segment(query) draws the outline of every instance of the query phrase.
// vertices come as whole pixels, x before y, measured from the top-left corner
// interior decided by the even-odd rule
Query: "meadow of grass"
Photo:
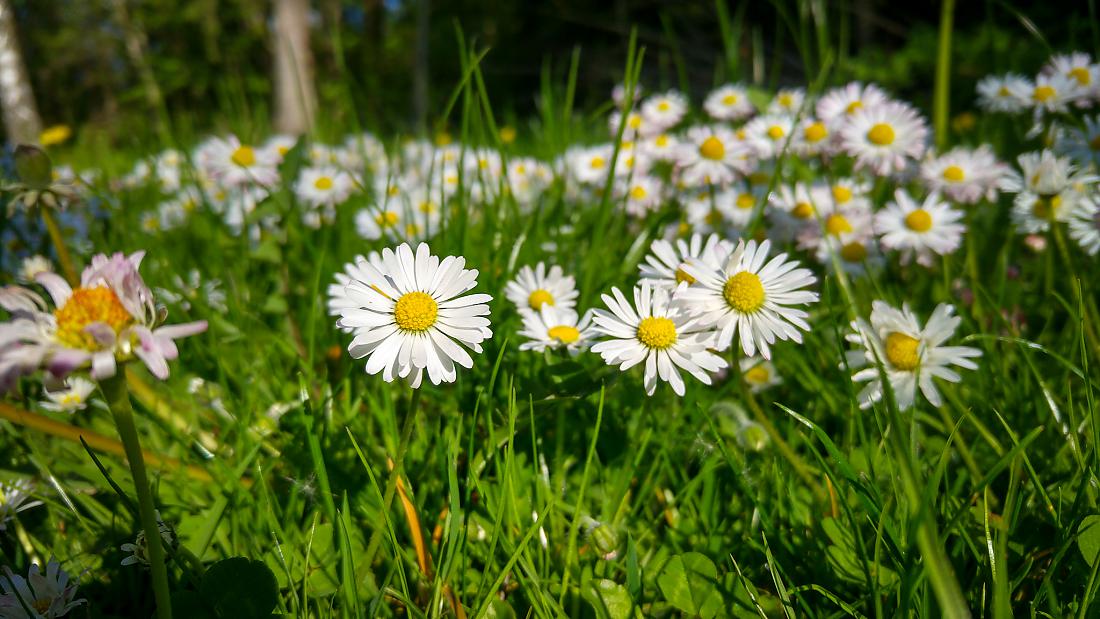
[[[864,277],[844,273],[790,248],[818,277],[804,341],[775,343],[772,359],[783,383],[757,392],[742,377],[737,345],[722,353],[732,365],[708,387],[689,378],[683,398],[662,383],[647,397],[639,368],[623,373],[594,354],[519,351],[521,318],[503,292],[520,267],[546,261],[576,276],[579,310],[597,307],[612,285],[629,291],[651,243],[684,219],[681,206],[671,199],[643,218],[628,217],[610,182],[577,196],[558,175],[534,203],[522,206],[506,192],[474,200],[464,177],[429,242],[434,255],[461,255],[480,272],[474,292],[491,294],[492,337],[454,384],[410,386],[366,375],[326,308],[326,287],[354,256],[398,244],[396,239],[365,240],[356,230],[354,215],[374,198],[358,190],[320,227],[304,226],[293,182],[308,163],[311,141],[304,138],[287,153],[274,188],[235,230],[210,204],[200,203],[170,230],[155,231],[146,215],[165,199],[155,183],[119,186],[136,161],[104,151],[72,155],[101,171],[71,210],[86,209],[86,230],[68,248],[81,266],[95,253],[146,250],[141,273],[168,309],[169,323],[208,320],[208,332],[180,341],[180,357],[163,383],[135,363],[124,370],[159,515],[176,531],[166,569],[176,617],[570,616],[833,617],[1097,617],[1100,430],[1093,399],[1097,341],[1095,260],[1069,240],[1061,223],[1025,242],[1010,219],[1011,194],[965,208],[966,233],[960,249],[925,266],[901,263],[894,253]],[[18,573],[56,556],[88,602],[69,616],[152,616],[155,601],[148,567],[121,564],[141,527],[134,488],[113,419],[101,397],[74,414],[44,411],[41,381],[25,379],[0,402],[0,481],[29,480],[39,505],[14,514],[0,533],[0,562]],[[869,315],[873,300],[909,306],[925,320],[939,303],[953,304],[963,321],[951,341],[981,349],[978,367],[956,383],[939,382],[943,406],[918,398],[914,407],[900,411],[891,398],[862,410],[845,356],[851,320]],[[548,70],[538,116],[506,143],[477,69],[478,53],[463,53],[466,76],[440,115],[454,143],[551,162],[573,144],[606,142],[606,109],[589,114],[572,108],[572,79]],[[1043,145],[1026,137],[1030,119],[985,113],[951,131],[942,98],[934,98],[938,146],[991,144],[1002,162]],[[797,180],[829,182],[852,172],[851,161],[811,164],[791,156],[773,167],[744,237],[765,233],[766,192]],[[896,182],[879,179],[866,194],[877,209],[891,200]],[[827,53],[807,89],[819,95],[829,82]],[[645,57],[632,53],[623,82],[633,88]],[[57,257],[44,234],[28,250]],[[147,155],[194,144],[149,144]],[[242,140],[263,142],[241,122]],[[395,155],[404,145],[395,137],[385,145]],[[193,167],[184,162],[184,184],[194,181]]]

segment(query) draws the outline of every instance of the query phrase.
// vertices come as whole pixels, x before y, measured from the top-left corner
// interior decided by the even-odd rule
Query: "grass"
[[[209,319],[209,333],[184,341],[170,379],[161,385],[136,367],[132,387],[142,445],[151,454],[184,462],[188,469],[150,461],[156,505],[180,536],[168,568],[173,594],[204,590],[203,571],[216,559],[244,556],[264,563],[277,581],[276,613],[298,617],[447,616],[647,616],[830,617],[1094,616],[1100,564],[1095,555],[1100,429],[1094,398],[1094,264],[1074,248],[1031,254],[1006,223],[1009,198],[969,211],[965,248],[927,270],[892,260],[871,279],[822,275],[805,342],[774,347],[783,385],[754,395],[735,369],[712,388],[692,383],[682,399],[663,386],[649,399],[636,372],[621,374],[590,354],[573,359],[518,351],[518,318],[501,293],[519,266],[545,260],[579,276],[583,307],[598,304],[598,293],[631,284],[648,245],[676,215],[670,207],[638,226],[616,208],[608,187],[595,203],[572,204],[556,184],[528,217],[507,197],[482,206],[459,201],[431,248],[439,255],[462,254],[480,273],[478,291],[493,294],[493,338],[455,385],[411,390],[364,375],[324,308],[324,288],[343,263],[378,246],[355,235],[352,219],[364,196],[340,208],[337,224],[314,230],[296,225],[298,206],[286,182],[260,210],[287,223],[255,243],[230,232],[216,214],[201,208],[177,231],[151,236],[141,231],[140,214],[157,200],[151,192],[99,192],[110,218],[94,221],[88,235],[95,250],[149,250],[142,272],[150,286],[179,290],[175,277],[194,269],[225,292],[225,310],[194,292],[169,307],[172,321]],[[146,571],[118,566],[138,528],[128,470],[116,450],[76,441],[81,429],[50,435],[5,413],[0,425],[3,477],[33,477],[44,506],[23,512],[0,538],[0,563],[16,568],[56,555],[79,580],[92,616],[149,616],[154,605]],[[964,319],[958,338],[983,350],[980,368],[944,390],[946,404],[899,411],[891,404],[860,411],[843,353],[849,320],[868,314],[871,299],[910,304],[925,319],[938,302],[955,303]],[[486,50],[468,48],[459,35],[464,77],[443,112],[459,141],[550,157],[570,143],[603,135],[602,119],[586,122],[572,110],[578,54],[559,85],[547,63],[538,124],[521,147],[503,145],[478,65]],[[114,437],[110,415],[95,407],[60,420],[84,430]],[[38,411],[39,387],[28,381],[0,408]],[[946,81],[936,80],[936,133],[946,132]],[[645,54],[633,48],[624,72],[628,88],[638,80]],[[809,46],[822,45],[823,29],[788,19]],[[100,162],[108,176],[118,176],[132,161],[107,155]],[[744,27],[722,16],[722,37],[732,42]],[[998,151],[1007,160],[1020,148],[1015,137]],[[726,54],[725,71],[738,73],[738,54]],[[241,577],[239,597],[261,595]],[[989,118],[988,136],[1012,131]],[[293,157],[283,178],[295,178]]]

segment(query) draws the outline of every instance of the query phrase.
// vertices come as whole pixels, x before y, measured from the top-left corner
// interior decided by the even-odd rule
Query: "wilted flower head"
[[[160,327],[164,317],[159,315],[152,294],[137,270],[145,252],[137,252],[127,257],[121,253],[97,255],[83,272],[80,285],[74,289],[61,277],[53,273],[41,273],[35,278],[49,293],[55,306],[52,310],[41,296],[26,288],[11,285],[0,290],[0,306],[11,314],[11,320],[0,324],[0,392],[9,389],[18,377],[44,369],[57,378],[63,378],[76,369],[89,368],[92,378],[97,380],[115,376],[119,362],[141,359],[155,376],[164,380],[169,374],[167,362],[179,356],[174,339],[200,333],[207,328],[205,321]]]

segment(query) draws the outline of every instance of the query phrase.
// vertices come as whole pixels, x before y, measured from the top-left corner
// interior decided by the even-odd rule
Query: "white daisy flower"
[[[93,379],[100,380],[115,376],[118,364],[140,359],[155,377],[163,380],[170,374],[167,362],[179,356],[174,340],[203,332],[208,324],[204,321],[162,327],[164,316],[157,312],[152,292],[145,284],[138,271],[144,252],[139,251],[129,256],[117,253],[109,257],[104,254],[96,255],[82,273],[80,286],[74,289],[56,273],[40,273],[35,280],[49,292],[56,307],[53,311],[38,294],[27,289],[13,286],[0,289],[0,306],[11,314],[11,320],[0,324],[0,392],[10,389],[19,377],[44,369],[57,378],[64,378],[77,369],[88,368]]]
[[[792,148],[800,157],[808,157],[831,154],[835,149],[836,137],[824,121],[812,117],[802,119],[794,131],[794,136],[792,142]]]
[[[885,262],[877,241],[870,234],[862,233],[847,233],[836,236],[827,236],[817,246],[814,257],[831,272],[837,264],[849,275],[859,277],[881,267]],[[835,265],[833,260],[834,254],[837,260]]]
[[[638,144],[638,148],[639,152],[652,161],[674,161],[677,157],[679,153],[680,143],[677,137],[666,133],[662,133],[646,138]]]
[[[873,84],[864,85],[858,82],[853,82],[841,87],[835,88],[825,93],[818,101],[816,107],[816,116],[827,124],[838,126],[864,108],[876,107],[887,102],[888,98],[882,90]]]
[[[1059,133],[1055,146],[1057,152],[1068,156],[1077,164],[1084,169],[1091,165],[1100,170],[1100,116],[1084,117],[1085,126],[1082,128],[1067,126]]]
[[[294,191],[298,199],[310,206],[316,208],[338,205],[346,201],[355,188],[355,184],[350,174],[332,165],[326,165],[315,167],[309,167],[302,170],[294,186]]]
[[[54,390],[46,389],[43,394],[49,399],[41,404],[42,409],[58,412],[72,413],[85,409],[96,387],[94,382],[78,376],[71,376],[66,379],[62,388]]]
[[[952,208],[935,193],[929,194],[920,205],[903,189],[897,189],[893,200],[874,216],[874,228],[884,248],[900,251],[903,265],[915,257],[918,263],[929,268],[932,264],[934,255],[949,255],[959,248],[966,226],[962,223],[963,213]]]
[[[235,188],[253,185],[268,187],[275,185],[279,179],[278,168],[279,158],[273,151],[244,144],[233,134],[224,139],[214,138],[205,144],[196,153],[195,162],[207,174],[225,188]]]
[[[714,232],[727,237],[735,237],[740,236],[741,230],[736,222],[745,220],[736,211],[735,203],[728,199],[718,199],[722,192],[715,192],[705,189],[692,191],[681,199],[690,230],[699,233],[709,233]]]
[[[757,357],[744,357],[738,360],[742,378],[752,393],[758,393],[771,387],[781,385],[783,381],[774,364],[769,360]]]
[[[1087,197],[1080,200],[1069,221],[1069,234],[1082,248],[1088,255],[1093,256],[1100,252],[1100,203],[1094,198]]]
[[[420,388],[425,369],[432,384],[457,380],[456,364],[472,369],[473,359],[459,343],[477,353],[482,352],[481,342],[491,337],[488,302],[493,298],[486,294],[464,294],[476,286],[477,270],[466,270],[464,257],[447,256],[441,260],[432,254],[427,244],[421,242],[415,254],[408,244],[382,250],[382,270],[366,262],[357,264],[364,278],[355,278],[346,288],[346,295],[359,303],[358,307],[342,309],[338,327],[354,329],[355,336],[347,348],[354,359],[366,358],[366,373],[372,375],[381,373],[383,380],[390,382],[399,377],[408,381],[413,388]]]
[[[836,240],[852,237],[863,239],[872,235],[872,213],[869,201],[855,198],[856,194],[848,193],[846,186],[838,184],[831,186],[816,184],[809,189],[810,201],[815,217],[806,225],[800,228],[796,238],[800,249],[816,251],[826,239]],[[838,192],[843,200],[836,199]]]
[[[853,381],[870,383],[858,395],[861,408],[867,408],[882,398],[884,390],[876,363],[880,362],[893,390],[899,408],[908,409],[915,403],[917,386],[933,406],[940,407],[942,400],[932,378],[937,377],[950,382],[958,382],[962,379],[949,365],[973,370],[978,367],[971,359],[981,357],[981,351],[971,347],[941,345],[953,335],[962,320],[954,314],[954,306],[939,304],[923,329],[914,313],[904,303],[900,311],[882,301],[874,301],[869,323],[861,318],[852,323],[853,333],[845,337],[849,342],[861,346],[864,350],[848,353],[848,364],[853,367],[871,364],[853,375]]]
[[[548,271],[545,264],[540,261],[535,267],[525,266],[520,269],[515,278],[505,286],[505,297],[514,304],[521,313],[538,312],[543,306],[548,305],[563,309],[573,309],[579,293],[576,289],[575,278],[571,275],[564,275],[562,268],[553,264]]]
[[[670,90],[664,93],[650,96],[641,104],[641,113],[645,120],[648,127],[652,127],[655,133],[664,132],[679,123],[687,112],[688,103],[684,95],[674,90]]]
[[[626,212],[633,217],[644,217],[650,212],[657,210],[663,200],[664,194],[664,187],[659,177],[644,174],[632,176],[626,179],[620,179],[616,186],[616,197],[623,201]]]
[[[18,280],[27,283],[34,282],[36,277],[41,273],[48,273],[53,271],[52,265],[48,258],[40,255],[33,255],[23,260],[20,267],[18,275]]]
[[[33,484],[25,479],[15,479],[7,482],[0,482],[0,531],[6,530],[7,523],[16,517],[18,513],[43,504],[39,501],[29,501],[34,490]]]
[[[717,120],[738,120],[746,118],[755,113],[755,108],[749,99],[747,89],[738,84],[729,84],[720,87],[710,93],[706,98],[703,106],[708,115]]]
[[[1022,191],[1014,198],[1011,216],[1013,222],[1019,232],[1025,234],[1035,234],[1049,231],[1051,221],[1065,223],[1071,221],[1080,204],[1087,199],[1085,195],[1071,187],[1067,187],[1060,192],[1052,195],[1042,195],[1027,191]]]
[[[120,550],[129,554],[119,563],[123,566],[136,565],[148,566],[150,562],[148,556],[148,546],[144,530],[139,530],[133,543],[125,543],[120,546]],[[173,527],[168,523],[162,520],[159,510],[155,512],[158,531],[164,548],[174,550],[178,548],[178,537]]]
[[[277,134],[270,137],[262,146],[263,149],[274,154],[281,163],[291,149],[297,145],[299,138],[288,134]]]
[[[761,200],[761,192],[754,192],[752,187],[743,182],[736,182],[717,193],[715,197],[716,202],[723,205],[722,212],[727,218],[726,225],[739,231],[745,230],[751,221],[757,202]]]
[[[717,267],[724,263],[733,249],[732,244],[714,233],[704,238],[701,234],[695,233],[688,239],[677,239],[674,243],[663,238],[653,241],[643,263],[639,265],[641,281],[655,288],[663,288],[672,292],[682,281],[693,285],[696,281],[683,269],[690,260],[697,260]]]
[[[85,599],[76,599],[77,585],[76,581],[70,582],[70,575],[62,569],[56,559],[51,558],[47,564],[45,574],[41,573],[39,566],[35,564],[31,565],[27,578],[14,574],[9,567],[4,567],[4,575],[0,577],[0,616],[17,618],[28,617],[55,618],[64,616],[81,604],[87,603]],[[33,609],[35,615],[30,615],[25,609]]]
[[[1086,95],[1086,91],[1082,89],[1075,79],[1059,74],[1038,74],[1033,82],[1017,82],[1012,84],[1011,89],[1012,94],[1026,106],[1032,108],[1038,113],[1058,113],[1068,111],[1070,104],[1074,103]]]
[[[869,170],[880,177],[903,171],[911,160],[919,159],[924,153],[928,132],[926,122],[911,106],[900,102],[892,101],[878,105],[859,109],[840,130],[841,142],[846,152],[856,159],[857,168]]]
[[[1019,172],[1011,171],[1002,178],[1001,189],[1011,193],[1028,192],[1045,196],[1052,196],[1069,189],[1083,191],[1084,187],[1097,182],[1100,177],[1085,168],[1078,167],[1067,157],[1059,157],[1049,150],[1021,154],[1017,159],[1020,168]]]
[[[1053,56],[1040,72],[1049,75],[1054,74],[1061,75],[1075,81],[1080,89],[1087,95],[1095,96],[1100,90],[1100,64],[1093,63],[1090,55],[1083,52],[1075,52],[1068,54],[1061,54]]]
[[[974,204],[981,200],[994,201],[1002,179],[1008,172],[1008,167],[998,161],[991,148],[987,144],[975,149],[956,148],[940,156],[922,162],[920,173],[925,186],[931,192],[939,192],[955,202],[966,204]]]
[[[520,350],[533,350],[541,352],[547,349],[564,348],[573,355],[588,348],[598,334],[591,324],[592,312],[586,312],[582,318],[572,309],[556,307],[547,303],[537,312],[526,312],[522,314],[523,328],[518,334],[529,339],[520,345]]]
[[[792,139],[791,134],[794,127],[794,120],[792,116],[785,114],[768,114],[751,119],[743,128],[745,139],[754,149],[756,157],[760,159],[769,159],[779,156]]]
[[[358,302],[347,295],[347,286],[355,281],[365,281],[370,275],[359,266],[367,262],[380,272],[385,268],[379,252],[372,251],[365,257],[361,255],[356,256],[354,260],[344,265],[344,270],[334,275],[335,283],[330,284],[327,289],[327,311],[330,316],[339,317],[343,310],[359,307]],[[353,329],[340,329],[350,333]]]
[[[622,141],[632,141],[641,137],[652,135],[662,130],[659,126],[653,125],[636,109],[627,114],[624,122],[621,110],[613,110],[608,118],[609,135],[613,140],[619,136],[620,125],[622,125]]]
[[[688,263],[684,270],[697,281],[694,285],[681,287],[676,292],[676,303],[705,327],[718,329],[716,343],[721,351],[732,345],[735,334],[740,336],[740,348],[750,357],[758,350],[765,359],[770,359],[770,346],[777,340],[803,341],[799,329],[808,330],[807,313],[792,306],[817,302],[818,294],[801,289],[816,282],[811,272],[781,254],[766,262],[771,245],[769,240],[758,245],[755,240],[745,243],[742,239],[724,264],[718,267],[695,260]]]
[[[593,319],[598,331],[610,337],[593,345],[591,350],[601,355],[608,365],[617,365],[624,371],[644,362],[644,386],[648,396],[654,393],[658,379],[669,383],[675,393],[681,396],[685,394],[685,386],[679,370],[684,370],[705,384],[710,385],[712,381],[709,374],[729,366],[724,359],[708,350],[713,346],[714,331],[701,328],[697,322],[689,319],[684,312],[672,305],[669,291],[643,282],[633,289],[633,306],[618,288],[612,288],[612,295],[600,295],[610,311],[595,310]]]
[[[752,149],[748,144],[738,138],[730,131],[722,127],[695,126],[688,129],[686,137],[681,146],[677,164],[681,179],[686,185],[694,187],[709,185],[724,185],[733,181],[737,176],[746,174],[752,167]]]
[[[1018,113],[1025,109],[1026,103],[1015,94],[1027,91],[1030,87],[1030,82],[1024,75],[1010,73],[1002,76],[990,75],[979,81],[976,88],[978,95],[978,106],[987,111],[1010,113]]]
[[[805,99],[805,90],[801,88],[789,88],[779,90],[769,104],[766,111],[767,114],[793,116],[798,113]]]
[[[599,185],[606,181],[610,168],[612,148],[609,144],[591,147],[575,147],[566,152],[566,157],[571,177],[582,184]]]

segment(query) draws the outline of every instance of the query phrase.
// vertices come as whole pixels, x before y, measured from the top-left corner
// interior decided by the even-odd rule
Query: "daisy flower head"
[[[526,312],[522,315],[523,327],[519,334],[529,339],[520,345],[520,350],[533,350],[541,352],[548,349],[564,349],[572,354],[576,354],[588,348],[598,334],[592,326],[592,312],[587,312],[580,318],[573,309],[556,307],[552,305],[545,305],[537,312]]]
[[[747,384],[752,393],[758,393],[771,387],[781,385],[783,381],[774,364],[769,360],[757,357],[744,357],[739,360],[739,365],[743,381]]]
[[[643,217],[650,212],[657,210],[663,200],[664,194],[664,188],[660,178],[646,174],[640,174],[623,179],[618,179],[616,186],[616,194],[623,202],[626,212],[633,217]]]
[[[1100,253],[1100,204],[1095,197],[1085,197],[1078,202],[1069,221],[1069,234],[1082,248],[1089,256],[1094,256]]]
[[[905,410],[915,405],[917,386],[933,406],[939,407],[943,402],[932,378],[938,378],[951,382],[960,382],[961,376],[949,366],[977,369],[973,359],[981,356],[981,351],[971,347],[942,345],[953,335],[961,321],[951,305],[941,304],[937,306],[926,324],[922,327],[916,316],[905,303],[900,311],[883,301],[874,301],[869,322],[861,318],[852,323],[853,333],[846,336],[847,341],[863,348],[848,353],[848,364],[853,367],[870,366],[857,371],[853,376],[853,381],[869,383],[858,395],[861,408],[867,408],[882,398],[884,389],[876,362],[880,362],[893,391],[899,408]]]
[[[85,603],[85,599],[76,599],[77,585],[60,566],[56,559],[51,558],[46,566],[44,575],[37,564],[32,564],[26,579],[15,574],[8,568],[4,567],[4,575],[0,577],[0,615],[7,617],[34,617],[51,618],[62,617],[78,606]],[[33,609],[35,615],[29,615],[25,609]]]
[[[809,269],[799,268],[798,261],[788,260],[786,254],[780,254],[768,261],[771,244],[766,240],[762,243],[741,240],[724,264],[716,266],[693,260],[685,266],[685,272],[696,280],[696,284],[679,288],[676,292],[676,303],[704,327],[718,330],[716,345],[721,351],[731,347],[735,335],[739,335],[741,348],[745,355],[754,356],[758,349],[762,357],[770,359],[770,346],[778,340],[803,341],[799,329],[808,330],[807,313],[796,306],[817,302],[818,294],[802,289],[816,281]]]
[[[788,240],[793,239],[806,229],[815,225],[817,210],[809,188],[803,183],[799,182],[792,185],[784,184],[777,186],[773,192],[768,195],[768,203],[770,207],[767,213],[781,239]]]
[[[681,92],[670,90],[664,93],[652,95],[641,104],[641,113],[645,120],[647,127],[652,128],[655,133],[661,133],[673,127],[681,121],[687,112],[688,104],[687,99]]]
[[[835,136],[825,121],[811,117],[802,119],[794,130],[794,136],[792,140],[792,148],[800,157],[809,157],[832,154],[835,149]]]
[[[1093,63],[1090,55],[1083,52],[1074,52],[1067,54],[1054,55],[1041,71],[1042,74],[1051,75],[1061,75],[1076,82],[1078,87],[1088,96],[1095,96],[1100,90],[1100,63]]]
[[[464,257],[448,256],[442,259],[432,255],[427,243],[420,243],[415,252],[406,242],[395,249],[387,248],[381,252],[382,269],[376,268],[369,261],[358,263],[359,274],[346,287],[347,296],[358,303],[357,307],[342,307],[338,326],[356,333],[348,348],[353,359],[366,358],[366,374],[381,374],[384,381],[391,382],[396,378],[403,378],[414,388],[420,388],[425,370],[431,383],[454,382],[457,378],[456,364],[471,369],[474,361],[463,347],[482,353],[481,343],[492,336],[489,318],[491,296],[486,294],[465,294],[476,286],[478,271],[465,269]]]
[[[838,265],[847,274],[853,276],[862,276],[882,266],[885,262],[880,249],[879,244],[871,234],[861,233],[848,233],[837,236],[827,236],[817,246],[814,257],[831,272]]]
[[[638,149],[644,156],[653,161],[674,161],[677,157],[679,152],[680,142],[676,136],[666,133],[661,133],[646,138],[639,143]]]
[[[798,113],[805,99],[805,90],[801,88],[789,88],[779,90],[769,104],[766,111],[768,114],[793,116]]]
[[[730,183],[739,175],[747,174],[753,166],[751,146],[741,140],[732,132],[722,127],[714,126],[696,126],[689,129],[681,145],[677,164],[681,179],[687,186],[696,187],[711,185],[724,185]]]
[[[915,257],[918,264],[931,267],[935,255],[949,255],[959,248],[966,226],[961,221],[963,213],[954,209],[947,203],[941,200],[938,193],[930,193],[920,205],[902,188],[895,191],[894,199],[874,216],[874,227],[884,248],[901,252],[902,263],[907,263]]]
[[[1084,169],[1091,165],[1100,170],[1100,116],[1084,117],[1085,126],[1081,128],[1069,126],[1065,127],[1059,134],[1055,144],[1055,149],[1058,153],[1066,155]]]
[[[619,136],[620,125],[622,128],[622,140],[630,141],[659,132],[660,128],[652,124],[636,109],[626,114],[625,118],[620,110],[613,110],[608,118],[609,135],[613,140]]]
[[[53,268],[49,259],[41,255],[36,254],[26,258],[22,262],[17,277],[19,281],[28,283],[33,282],[39,273],[53,272]]]
[[[840,131],[841,142],[845,151],[856,160],[857,168],[866,169],[879,176],[886,176],[903,171],[911,160],[919,159],[925,152],[928,130],[925,120],[910,106],[902,102],[891,101],[882,104],[861,108],[851,116]]]
[[[717,193],[715,197],[716,202],[723,205],[722,211],[727,217],[727,226],[740,232],[746,229],[751,222],[757,202],[761,199],[762,191],[754,191],[753,187],[744,182],[736,182]]]
[[[623,372],[644,362],[644,385],[647,395],[652,395],[655,391],[658,380],[668,382],[675,393],[681,396],[686,392],[681,369],[708,386],[712,381],[709,374],[729,366],[725,360],[709,350],[713,345],[714,331],[702,327],[672,304],[670,292],[663,288],[653,288],[648,282],[641,282],[633,290],[633,305],[618,288],[612,288],[612,295],[600,295],[609,310],[595,309],[593,319],[596,330],[610,337],[593,345],[591,350],[601,355],[606,364],[618,366]]]
[[[326,305],[328,315],[338,318],[343,310],[359,307],[358,302],[347,294],[347,286],[355,281],[362,281],[370,276],[359,266],[367,262],[379,271],[385,268],[379,253],[372,250],[366,257],[359,255],[350,262],[345,264],[343,271],[334,275],[335,282],[329,285],[327,289],[327,298]],[[353,329],[340,329],[350,333]]]
[[[699,233],[717,233],[727,237],[735,237],[740,235],[741,230],[737,223],[748,220],[737,212],[734,201],[726,198],[723,191],[713,191],[706,189],[697,189],[689,192],[681,198],[684,208],[687,222],[690,230]]]
[[[716,120],[738,120],[746,118],[755,113],[755,108],[749,99],[747,89],[739,84],[727,84],[716,89],[707,96],[704,102],[704,109],[709,116]]]
[[[801,227],[796,238],[800,249],[817,250],[822,243],[830,240],[835,241],[852,237],[865,238],[872,234],[872,220],[873,214],[868,200],[855,198],[855,194],[839,191],[840,183],[832,186],[819,183],[812,186],[809,191],[814,217],[807,226]],[[837,193],[841,194],[838,199]]]
[[[1026,234],[1036,234],[1048,231],[1052,222],[1065,223],[1071,221],[1082,203],[1087,200],[1087,196],[1070,186],[1053,195],[1043,195],[1024,190],[1014,197],[1011,213],[1012,220],[1019,232]]]
[[[1097,182],[1100,178],[1088,169],[1077,166],[1069,157],[1058,157],[1053,151],[1045,150],[1038,152],[1024,153],[1017,158],[1020,172],[1012,171],[1004,175],[1000,184],[1003,190],[1011,193],[1028,192],[1044,196],[1053,196],[1069,189],[1081,191],[1087,186]]]
[[[123,566],[138,565],[149,566],[148,546],[144,530],[139,530],[133,543],[125,543],[120,546],[120,550],[129,554],[119,563]],[[174,528],[162,519],[158,510],[155,514],[158,532],[161,538],[162,546],[167,549],[177,549],[179,545],[179,538]]]
[[[0,531],[6,530],[7,523],[16,517],[18,513],[43,504],[39,501],[30,501],[34,490],[33,484],[25,479],[16,479],[6,482],[0,482]]]
[[[73,413],[86,408],[92,395],[96,388],[96,383],[78,376],[69,376],[60,389],[46,389],[44,394],[48,400],[41,403],[42,409],[59,412]]]
[[[277,134],[272,136],[263,144],[262,148],[266,151],[273,153],[279,162],[282,162],[288,153],[297,145],[299,138],[288,134]]]
[[[1026,107],[1033,108],[1036,114],[1065,112],[1069,110],[1069,105],[1076,102],[1086,95],[1086,91],[1082,89],[1076,79],[1060,74],[1038,74],[1033,82],[1017,82],[1012,85],[1012,94]]]
[[[639,265],[641,281],[655,288],[663,288],[672,292],[680,283],[694,284],[695,280],[683,269],[689,261],[696,260],[716,266],[722,265],[732,251],[732,244],[713,233],[706,237],[696,232],[688,239],[676,239],[675,243],[661,238],[653,241],[643,263]]]
[[[852,82],[844,86],[832,89],[823,95],[818,101],[816,107],[816,115],[819,119],[827,124],[840,125],[848,119],[864,108],[875,107],[888,101],[887,95],[878,87],[873,84],[864,85],[859,82]]]
[[[994,75],[987,76],[978,82],[976,89],[978,94],[978,106],[984,110],[993,112],[1016,113],[1023,111],[1027,105],[1016,93],[1026,92],[1031,88],[1029,80],[1024,75],[1008,73],[1002,76]]]
[[[356,186],[350,174],[345,171],[330,165],[316,167],[309,167],[302,170],[294,186],[294,191],[298,199],[310,206],[316,208],[341,204],[348,199]]]
[[[574,309],[579,292],[576,289],[575,278],[571,275],[565,275],[561,267],[553,264],[548,270],[545,263],[540,261],[535,267],[525,266],[520,269],[515,278],[505,286],[505,296],[515,305],[521,314],[540,311],[542,307],[548,305],[563,309]]]
[[[253,185],[268,187],[275,185],[279,179],[278,169],[279,157],[274,151],[242,143],[236,136],[230,135],[225,138],[215,138],[208,142],[196,156],[196,162],[208,175],[222,186],[228,188],[235,188]]]
[[[597,185],[605,181],[609,173],[612,154],[612,148],[609,144],[590,147],[575,147],[566,153],[566,159],[571,178],[583,185]]]
[[[1008,171],[1008,167],[998,161],[989,145],[983,145],[976,149],[956,148],[938,157],[928,159],[921,164],[920,174],[926,188],[931,192],[940,192],[950,200],[964,204],[974,204],[983,199],[990,201],[995,200],[1002,179]]]
[[[164,317],[158,313],[151,290],[145,284],[138,271],[144,252],[137,252],[127,257],[121,253],[94,256],[82,274],[80,285],[74,290],[59,274],[41,273],[36,278],[51,296],[55,309],[51,310],[45,300],[34,291],[14,286],[0,289],[0,306],[11,314],[11,320],[0,324],[0,392],[10,389],[19,377],[44,369],[57,378],[64,378],[77,369],[90,368],[91,377],[96,380],[114,377],[118,364],[140,359],[153,375],[163,380],[169,373],[167,362],[179,356],[174,340],[203,332],[208,324],[204,321],[166,326],[160,325]]]
[[[745,139],[753,148],[758,159],[770,159],[778,156],[783,153],[788,144],[792,141],[792,133],[794,126],[794,118],[786,113],[776,114],[770,113],[750,120],[743,128]]]

